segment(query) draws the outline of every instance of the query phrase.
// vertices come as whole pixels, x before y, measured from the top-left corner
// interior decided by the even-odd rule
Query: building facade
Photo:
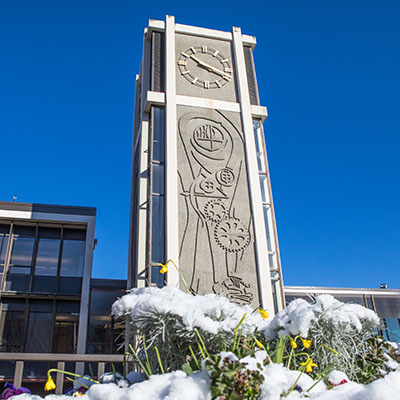
[[[133,287],[170,284],[182,285],[183,278],[192,292],[201,294],[212,292],[226,296],[237,303],[262,305],[272,314],[283,307],[282,278],[275,221],[262,124],[267,115],[266,107],[260,106],[252,53],[256,43],[255,38],[241,33],[240,28],[233,27],[230,33],[184,25],[176,24],[173,17],[167,16],[165,21],[150,21],[144,35],[143,56],[141,70],[136,81],[130,234],[128,286]],[[165,277],[159,273],[159,264],[171,259],[178,265],[181,277],[176,269],[171,267]]]
[[[73,353],[84,354],[87,350],[86,343],[89,321],[90,282],[91,278],[96,214],[96,208],[5,202],[0,202],[0,276],[1,280],[0,303],[0,352],[33,353]],[[47,366],[28,365],[24,368],[26,376],[35,377],[45,371]],[[1,361],[1,375],[6,376],[13,373],[13,364]]]

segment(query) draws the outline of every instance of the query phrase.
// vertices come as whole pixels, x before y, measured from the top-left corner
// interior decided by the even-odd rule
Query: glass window
[[[25,352],[30,353],[45,353],[49,352],[49,348],[50,340],[52,329],[52,313],[48,312],[32,312],[32,310],[29,314],[27,331],[26,338],[25,348]]]
[[[9,273],[22,274],[30,274],[31,268],[29,267],[25,267],[13,266],[9,268]]]
[[[64,240],[63,245],[61,265],[61,270],[60,275],[65,276],[82,277],[84,264],[85,246],[86,245],[85,241],[77,240]]]
[[[53,335],[53,353],[62,353],[67,354],[76,353],[78,332],[79,316],[65,313],[67,314],[57,314],[55,318],[54,328]]]
[[[266,175],[259,175],[261,192],[262,200],[263,203],[267,203],[268,202],[267,195],[268,194],[267,189],[267,179]]]
[[[112,321],[111,316],[107,315],[98,315],[96,316],[91,316],[89,320],[88,341],[88,354],[98,353],[103,354],[111,353],[112,349]]]
[[[24,319],[24,311],[3,310],[1,314],[0,327],[0,352],[21,352],[23,343]]]
[[[57,289],[57,277],[55,276],[45,276],[41,275],[43,276],[35,276],[33,279],[33,283],[32,292],[45,293],[56,293]]]
[[[358,304],[364,306],[365,306],[364,300],[362,295],[356,296],[358,295],[348,296],[344,295],[334,294],[334,297],[341,302],[345,303]]]
[[[256,147],[256,151],[258,170],[261,172],[266,172],[264,156],[264,146],[262,138],[262,131],[260,121],[256,120],[253,120],[253,128]]]
[[[34,237],[15,236],[13,242],[13,247],[11,259],[11,264],[15,265],[26,266],[31,266],[32,262],[32,258],[35,239]]]
[[[269,225],[268,221],[269,221],[268,215],[268,211],[270,207],[267,205],[263,205],[264,220],[266,232],[267,242],[267,249],[268,251],[272,251],[271,234],[269,229]]]
[[[29,288],[30,276],[28,275],[19,275],[8,273],[6,276],[6,286],[5,290],[7,291],[28,292]]]
[[[152,196],[152,223],[151,246],[151,262],[156,263],[164,262],[164,200],[164,196]]]
[[[41,238],[39,239],[35,270],[35,275],[56,276],[57,272],[59,253],[60,240],[56,239],[51,239]]]
[[[0,234],[0,265],[5,263],[5,260],[7,251],[7,247],[8,243],[9,235],[5,234]]]
[[[164,275],[160,273],[160,266],[152,266],[151,269],[151,283],[156,285],[158,288],[162,288],[164,285]]]
[[[164,108],[158,108],[154,107],[153,110],[153,152],[152,157],[154,161],[164,162],[164,138],[165,128]]]
[[[387,296],[383,297],[374,296],[374,299],[377,313],[380,318],[399,318],[400,314],[400,296]]]
[[[164,165],[162,164],[153,164],[152,169],[152,191],[153,193],[164,194]]]
[[[66,294],[77,295],[81,294],[82,282],[82,278],[76,277],[60,277],[59,280],[58,293],[62,294]]]
[[[398,343],[400,343],[400,328],[399,319],[397,318],[386,318],[385,321],[386,326],[388,335],[390,341]]]

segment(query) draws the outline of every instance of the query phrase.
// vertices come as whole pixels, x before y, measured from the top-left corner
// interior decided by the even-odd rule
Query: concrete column
[[[255,239],[255,245],[257,264],[258,289],[261,303],[264,308],[272,315],[274,314],[274,307],[270,276],[270,267],[268,258],[267,241],[264,222],[261,193],[259,179],[254,135],[250,100],[245,63],[241,30],[237,27],[232,28],[234,56],[236,69],[242,124],[245,140],[245,148],[251,209],[253,218]]]
[[[167,16],[165,27],[165,53],[166,57],[165,74],[166,107],[165,122],[166,129],[165,136],[165,236],[166,259],[172,259],[179,267],[178,228],[178,187],[177,164],[177,116],[176,93],[175,41],[175,20],[173,16]],[[168,284],[179,285],[179,274],[175,268],[171,266],[168,273]]]

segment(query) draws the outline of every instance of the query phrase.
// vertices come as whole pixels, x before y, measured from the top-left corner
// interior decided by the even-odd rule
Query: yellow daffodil
[[[313,340],[309,340],[301,338],[301,340],[303,344],[303,346],[307,349],[311,347],[312,341]]]
[[[306,367],[305,371],[308,372],[306,373],[312,372],[312,368],[315,367],[315,368],[318,367],[317,364],[315,364],[311,358],[309,358],[303,363],[301,363],[299,364]]]
[[[159,272],[162,274],[164,274],[169,271],[168,270],[167,264],[169,263],[164,264],[158,263],[158,265],[162,267]]]
[[[48,375],[48,379],[45,385],[45,386],[44,390],[46,391],[50,391],[55,389],[56,387],[56,385],[50,375]]]
[[[297,348],[297,344],[295,340],[291,339],[290,342],[292,348],[295,349]]]
[[[256,338],[254,338],[256,344],[259,348],[264,349],[264,347],[262,343]]]
[[[266,311],[261,308],[259,308],[258,311],[263,318],[266,319],[267,319],[269,315],[267,311]]]

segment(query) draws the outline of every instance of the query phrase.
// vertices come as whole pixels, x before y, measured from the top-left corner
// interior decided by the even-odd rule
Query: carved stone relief
[[[249,198],[243,136],[241,130],[237,128],[240,124],[239,115],[234,113],[223,113],[218,111],[197,109],[193,113],[191,107],[179,107],[178,136],[179,218],[180,265],[185,279],[193,292],[200,293],[212,292],[225,295],[233,301],[243,304],[248,303],[258,304],[258,296],[253,226],[249,203]]]

